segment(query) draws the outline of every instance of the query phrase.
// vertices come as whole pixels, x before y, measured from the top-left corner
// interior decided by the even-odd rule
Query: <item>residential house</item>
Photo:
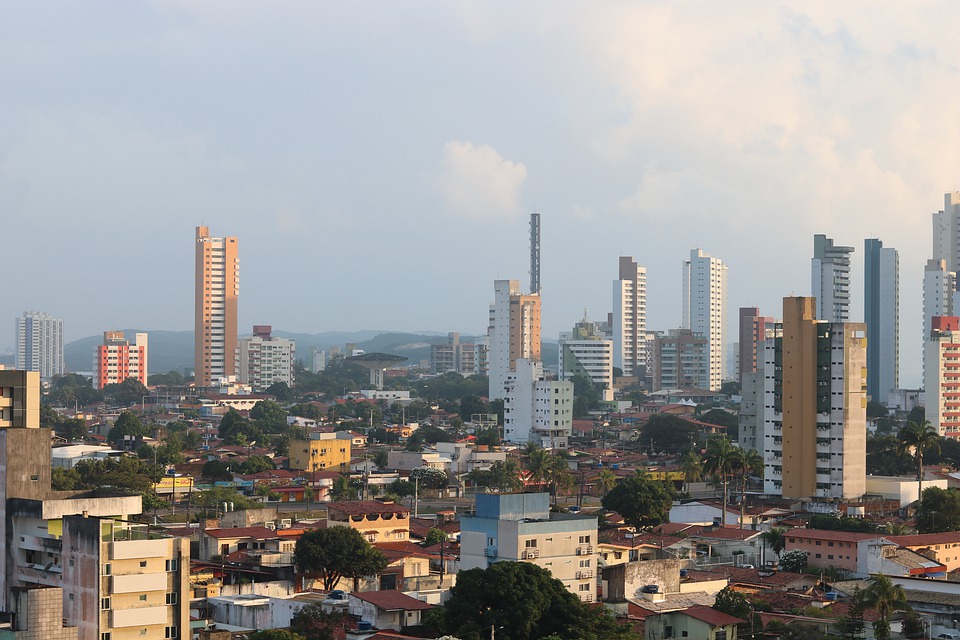
[[[359,592],[350,592],[348,609],[350,614],[359,617],[361,621],[368,622],[378,629],[390,629],[399,631],[407,627],[418,626],[421,622],[421,616],[423,612],[433,607],[429,604],[398,591],[387,590],[385,591]]]

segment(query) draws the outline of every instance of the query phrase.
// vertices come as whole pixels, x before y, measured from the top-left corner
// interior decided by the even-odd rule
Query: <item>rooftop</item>
[[[347,502],[332,502],[327,505],[328,511],[335,511],[349,515],[363,515],[389,513],[402,514],[408,514],[410,510],[395,503],[390,502],[370,501],[351,501]]]
[[[430,609],[431,605],[398,591],[388,590],[383,591],[361,592],[351,592],[349,596],[372,604],[378,608],[387,611],[394,611],[401,610],[405,611]]]

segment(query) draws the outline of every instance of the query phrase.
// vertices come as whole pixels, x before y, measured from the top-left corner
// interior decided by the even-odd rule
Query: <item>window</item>
[[[668,626],[670,625],[664,627],[664,638],[672,638],[673,636],[673,631],[672,626]]]
[[[104,632],[102,633],[101,634],[101,640],[111,640],[111,632]]]
[[[834,555],[832,554],[828,554],[827,558],[832,560],[833,558],[834,560]]]
[[[537,546],[537,540],[535,539],[529,539],[525,541],[525,547],[528,548],[536,548]]]
[[[589,591],[591,585],[588,583],[583,583],[578,586],[579,591]]]
[[[145,568],[147,565],[147,561],[145,560],[141,560],[139,564],[141,568]]]
[[[178,562],[176,558],[166,560],[165,565],[165,570],[168,572],[177,571],[178,566]]]
[[[586,535],[584,536],[579,536],[579,543],[582,544],[590,544],[591,539],[591,535]]]
[[[139,597],[139,601],[144,602],[148,601],[147,600],[147,595],[145,594],[140,594]]]
[[[592,562],[588,559],[584,559],[580,560],[579,565],[582,568],[589,568],[591,563]]]
[[[165,627],[165,638],[178,638],[177,627],[175,626],[171,627]]]
[[[146,628],[142,628],[139,633],[140,636],[146,636],[147,634],[147,630]]]
[[[102,565],[102,575],[111,575],[112,569],[112,568],[111,564],[107,563]],[[71,562],[72,564],[72,559]]]
[[[101,609],[105,610],[109,610],[111,607],[111,599],[108,597],[101,599]]]
[[[166,604],[168,605],[177,604],[177,598],[178,594],[175,592],[171,592],[166,594]]]
[[[821,554],[817,553],[819,554],[815,554],[815,557],[819,559],[820,558],[822,557]]]

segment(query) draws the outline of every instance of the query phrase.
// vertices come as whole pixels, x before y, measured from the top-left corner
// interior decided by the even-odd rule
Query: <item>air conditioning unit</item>
[[[276,530],[276,523],[273,521],[268,521],[264,523],[264,527],[271,530]]]

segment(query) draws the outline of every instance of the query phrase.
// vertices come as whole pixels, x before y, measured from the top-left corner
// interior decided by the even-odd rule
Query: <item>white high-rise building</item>
[[[559,371],[561,380],[568,380],[577,375],[587,375],[601,392],[601,396],[605,402],[614,400],[613,377],[613,341],[604,336],[595,322],[590,322],[585,315],[584,319],[576,324],[572,332],[561,332],[559,342]]]
[[[817,299],[817,319],[833,322],[847,322],[849,318],[850,292],[850,256],[854,251],[854,247],[834,245],[834,241],[822,234],[815,234],[814,239],[814,255],[812,262],[811,295]]]
[[[947,270],[956,273],[960,268],[960,192],[956,191],[944,194],[944,209],[931,215],[932,221],[933,259],[946,261]]]
[[[48,379],[56,375],[62,375],[65,370],[63,352],[63,320],[40,312],[24,312],[22,316],[16,319],[16,341],[17,347],[15,369],[40,372],[41,378]]]
[[[272,336],[272,327],[268,325],[254,325],[252,336],[241,338],[237,349],[238,371],[239,383],[248,384],[255,390],[261,391],[276,383],[284,383],[291,387],[294,386],[295,344],[293,340]]]
[[[545,448],[566,449],[572,432],[573,407],[574,395],[572,382],[548,381],[543,378],[542,363],[521,358],[515,361],[515,370],[509,374],[506,382],[504,402],[504,440],[516,443],[533,442]]]
[[[625,376],[644,375],[647,361],[646,322],[646,268],[641,266],[631,257],[621,256],[619,260],[619,277],[613,283],[613,301],[612,326],[614,341],[614,366],[619,367]]]
[[[727,284],[728,268],[721,260],[713,257],[699,249],[693,249],[683,266],[682,328],[691,330],[707,339],[710,368],[709,384],[711,390],[719,390],[725,377],[726,340]]]
[[[866,239],[864,261],[864,317],[867,328],[867,360],[868,394],[873,401],[887,404],[890,392],[899,388],[899,263],[896,249],[884,247],[880,239]]]
[[[539,362],[541,357],[540,312],[540,296],[536,294],[521,294],[518,280],[496,280],[494,284],[495,292],[495,300],[489,310],[488,339],[488,352],[489,400],[504,398],[505,386],[508,377],[514,370],[516,361],[521,358]]]

